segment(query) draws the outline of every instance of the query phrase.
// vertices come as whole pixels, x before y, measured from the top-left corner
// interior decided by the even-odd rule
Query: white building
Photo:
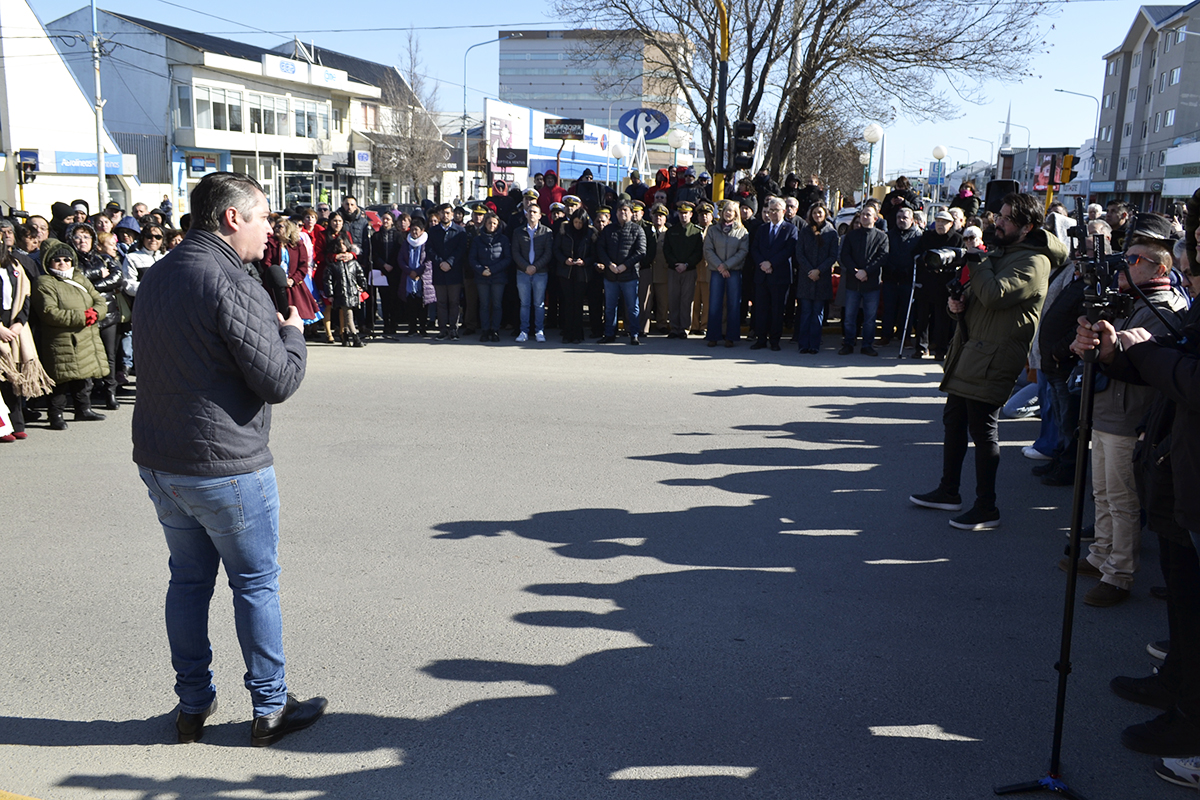
[[[94,210],[100,206],[95,115],[90,81],[82,84],[60,56],[39,19],[25,0],[0,0],[0,158],[4,163],[0,173],[0,203],[7,208],[25,209],[48,217],[51,203],[85,199]],[[143,187],[136,177],[137,159],[123,154],[107,131],[103,131],[101,144],[105,153],[107,194],[124,205],[141,199],[156,207],[161,199],[160,187]],[[35,182],[19,187],[17,177],[17,151],[37,160],[38,172]],[[73,57],[87,71],[92,63],[86,47],[78,46]]]

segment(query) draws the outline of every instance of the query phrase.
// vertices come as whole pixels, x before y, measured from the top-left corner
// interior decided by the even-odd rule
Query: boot
[[[345,347],[349,345],[349,341],[345,330],[340,331],[340,340],[341,346]]]
[[[324,331],[327,343],[334,343],[335,341],[332,331],[330,318],[326,317],[322,321]]]
[[[63,416],[63,411],[56,409],[50,409],[49,414],[49,426],[51,430],[61,431],[62,430],[66,430],[68,426]]]
[[[360,336],[358,332],[352,334],[352,346],[356,348],[361,348],[366,346],[364,341],[363,341]]]
[[[102,421],[106,419],[106,415],[93,411],[89,404],[81,406],[77,402],[74,417],[74,421]]]
[[[116,397],[116,393],[114,388],[107,388],[104,392],[104,407],[108,410],[119,410],[119,404]]]

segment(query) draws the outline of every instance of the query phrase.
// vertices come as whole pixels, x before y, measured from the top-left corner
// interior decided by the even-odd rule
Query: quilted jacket
[[[305,374],[306,350],[301,330],[279,326],[272,302],[264,287],[246,273],[236,252],[215,234],[194,229],[147,274],[140,285],[133,321],[137,339],[138,393],[132,421],[133,461],[150,469],[195,476],[237,475],[261,469],[273,464],[269,448],[270,404],[282,402],[296,392]]]
[[[48,374],[59,384],[74,380],[103,377],[109,374],[108,363],[99,332],[100,324],[86,325],[85,314],[89,308],[95,311],[101,321],[107,312],[107,305],[104,298],[87,279],[77,265],[77,255],[71,246],[61,242],[48,242],[42,247],[43,265],[48,268],[54,255],[70,255],[75,266],[70,283],[49,273],[39,276],[31,295],[31,306],[39,322],[39,355]]]

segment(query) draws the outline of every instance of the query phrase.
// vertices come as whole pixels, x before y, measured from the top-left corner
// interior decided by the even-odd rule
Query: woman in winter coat
[[[556,272],[561,287],[562,303],[562,341],[566,344],[577,344],[585,341],[583,309],[591,267],[596,261],[596,233],[586,209],[581,206],[573,213],[562,229],[555,243]]]
[[[479,314],[482,331],[480,342],[499,342],[503,294],[512,265],[511,248],[509,238],[499,232],[500,217],[489,211],[483,218],[480,229],[471,242],[469,253],[469,264],[474,272],[479,301]]]
[[[286,276],[286,304],[295,307],[307,326],[323,318],[307,281],[310,277],[310,263],[307,250],[302,240],[299,227],[290,220],[281,218],[274,224],[274,236],[269,239],[263,261],[265,266],[280,266]]]
[[[405,238],[398,260],[403,282],[401,290],[409,326],[406,336],[427,335],[429,318],[428,306],[436,305],[436,295],[432,282],[432,256],[427,247],[428,238],[426,218],[414,215],[410,221],[408,234]]]
[[[949,207],[962,209],[965,219],[968,220],[977,215],[980,207],[980,201],[974,181],[969,180],[963,182],[959,189],[958,193],[951,202]]]
[[[800,352],[814,354],[819,351],[826,303],[833,298],[832,278],[833,267],[838,258],[839,242],[836,230],[828,218],[828,210],[823,202],[811,205],[805,224],[801,226],[796,249],[796,296],[799,302],[796,329],[796,338]]]
[[[40,353],[47,371],[56,384],[49,405],[50,429],[63,431],[68,426],[63,417],[68,392],[74,396],[75,421],[102,420],[106,417],[91,410],[91,379],[105,377],[109,371],[97,323],[109,312],[106,301],[79,269],[75,251],[70,245],[57,241],[45,243],[42,252],[42,264],[46,274],[39,276],[31,307],[39,319]]]
[[[119,408],[116,396],[116,381],[118,345],[118,324],[121,318],[121,307],[118,297],[125,287],[125,278],[118,264],[98,251],[94,230],[87,223],[75,223],[66,229],[67,240],[75,249],[81,271],[106,301],[107,312],[98,324],[100,335],[109,369],[108,375],[102,380],[102,387],[98,401],[108,410],[115,410]]]
[[[0,397],[9,411],[13,431],[0,437],[0,442],[9,443],[27,438],[22,404],[25,399],[50,394],[52,386],[40,362],[29,324],[32,287],[30,277],[6,244],[4,238],[0,237],[0,312]]]
[[[330,240],[328,246],[329,253],[324,278],[324,294],[331,302],[331,307],[336,313],[342,346],[364,347],[354,320],[354,311],[362,306],[362,296],[367,284],[366,277],[356,258],[344,259],[337,256],[350,252],[351,244],[348,238],[339,236]]]
[[[731,200],[722,200],[719,207],[719,219],[709,226],[704,236],[703,250],[705,263],[710,272],[709,312],[706,338],[708,347],[714,347],[723,338],[725,347],[733,347],[740,336],[739,316],[742,291],[743,267],[749,253],[750,236],[741,220],[739,204]]]
[[[124,291],[128,297],[135,298],[140,281],[145,272],[161,259],[165,252],[163,248],[164,240],[164,228],[153,224],[145,227],[142,231],[137,245],[126,254],[122,268],[126,282]]]
[[[405,233],[396,226],[397,217],[389,212],[385,212],[380,215],[380,229],[371,236],[371,248],[372,270],[377,270],[384,278],[386,285],[372,286],[369,290],[373,294],[377,291],[379,296],[383,319],[383,334],[389,337],[394,335],[398,324],[400,279],[396,268]],[[374,314],[373,309],[367,309],[368,316]]]

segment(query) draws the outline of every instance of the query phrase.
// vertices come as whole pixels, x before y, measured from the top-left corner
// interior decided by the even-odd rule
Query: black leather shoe
[[[749,348],[752,350],[759,350],[764,349],[768,347],[768,342],[764,340],[758,340]]]
[[[781,350],[781,347],[779,343],[770,343],[770,351],[777,352]]]
[[[198,713],[190,713],[180,710],[177,715],[176,724],[179,744],[198,742],[203,736],[205,721],[217,710],[217,699],[215,698],[207,709]]]
[[[74,416],[74,421],[102,421],[106,419],[106,415],[100,414],[88,408],[81,411],[76,412]]]
[[[255,718],[252,723],[251,734],[251,746],[262,747],[272,745],[288,734],[311,726],[323,715],[328,701],[323,697],[315,697],[302,702],[289,693],[284,707],[269,715]]]
[[[118,410],[120,407],[116,395],[115,389],[106,389],[104,397],[105,401],[104,406],[106,410]]]
[[[1169,710],[1175,707],[1177,699],[1177,693],[1165,684],[1157,673],[1143,678],[1135,678],[1123,676],[1117,676],[1110,681],[1110,687],[1113,692],[1124,699],[1164,710]]]
[[[61,413],[50,415],[49,428],[56,431],[66,430],[68,426]]]
[[[640,344],[639,338],[635,335],[630,337],[629,344],[632,346],[636,346]]]

